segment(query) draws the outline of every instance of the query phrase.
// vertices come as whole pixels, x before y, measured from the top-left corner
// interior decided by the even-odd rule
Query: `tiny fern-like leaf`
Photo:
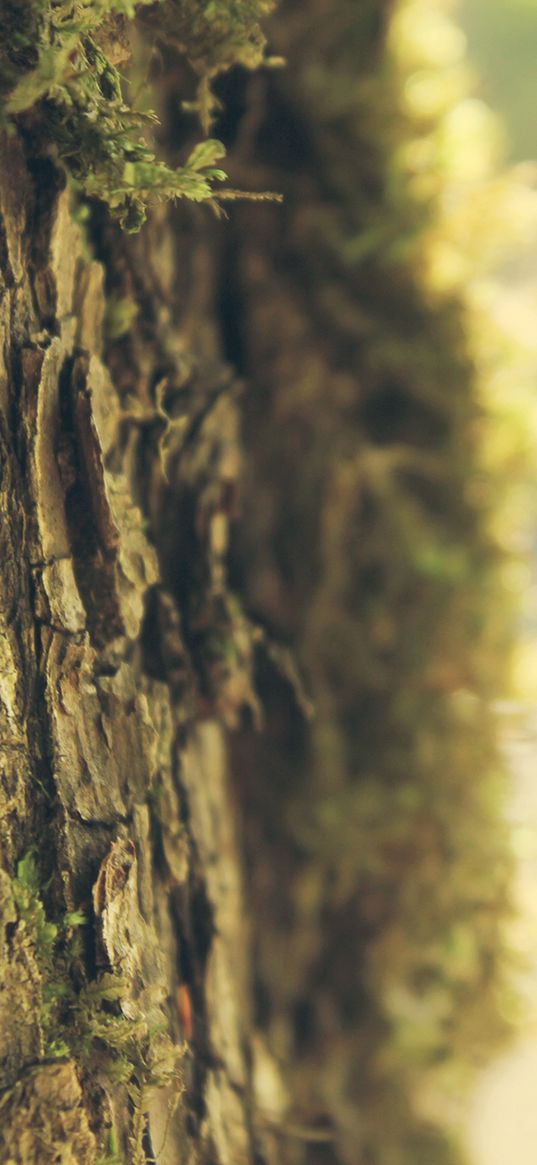
[[[147,26],[155,43],[163,36],[186,56],[200,79],[197,108],[205,132],[211,123],[207,112],[214,104],[209,84],[218,73],[238,62],[252,67],[262,61],[265,43],[257,19],[272,7],[272,0],[237,0],[191,6],[190,0],[71,0],[29,0],[22,9],[17,4],[0,13],[0,123],[9,124],[28,117],[45,150],[53,156],[82,195],[103,201],[127,231],[138,231],[152,202],[182,198],[215,206],[216,191],[228,174],[216,164],[226,156],[222,142],[210,137],[196,144],[184,166],[174,169],[158,159],[144,135],[159,120],[153,112],[141,112],[130,102],[117,64],[130,59],[132,47],[124,29],[144,9],[148,7]],[[228,191],[227,198],[238,198],[241,193]]]

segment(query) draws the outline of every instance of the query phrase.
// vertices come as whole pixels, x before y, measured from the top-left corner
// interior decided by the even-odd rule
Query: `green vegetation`
[[[196,101],[189,107],[198,112],[204,129],[209,132],[211,121],[218,104],[211,92],[211,81],[237,64],[251,70],[263,64],[279,63],[279,59],[265,57],[266,39],[259,22],[273,11],[277,0],[210,0],[202,4],[197,0],[169,0],[158,14],[159,29],[185,53],[192,67],[200,79]]]
[[[537,89],[535,74],[535,61],[537,53],[537,20],[534,0],[463,0],[460,17],[468,36],[470,54],[481,74],[480,90],[485,100],[491,103],[509,124],[509,139],[507,144],[510,156],[516,160],[536,159],[537,155],[537,136],[533,117],[527,115],[535,104]]]
[[[140,39],[128,37],[138,9],[148,6],[149,0],[113,0],[31,0],[23,6],[8,0],[0,15],[0,98],[2,118],[8,123],[21,122],[39,144],[59,161],[82,194],[103,200],[127,231],[137,231],[144,221],[149,203],[181,197],[195,202],[208,201],[217,207],[218,184],[226,179],[226,173],[217,164],[226,152],[220,142],[211,139],[200,142],[189,154],[184,165],[174,170],[157,157],[150,139],[159,119],[152,110],[141,112],[131,98],[118,66],[128,64],[136,71],[132,45],[140,45]],[[154,46],[169,27],[177,31],[176,43],[199,76],[199,97],[191,106],[199,111],[207,133],[213,104],[209,83],[218,73],[236,63],[254,67],[262,62],[265,42],[257,18],[273,6],[269,0],[196,4],[171,2],[151,5],[152,18],[143,31],[151,33]],[[218,195],[228,199],[241,196],[229,188]],[[148,62],[147,49],[138,48],[143,61]]]
[[[508,1032],[514,1008],[505,935],[510,916],[510,856],[503,810],[506,784],[489,704],[501,689],[508,656],[510,610],[494,523],[500,478],[482,444],[490,419],[468,332],[467,256],[462,253],[461,207],[479,182],[464,172],[454,127],[469,90],[458,37],[439,3],[309,0],[301,20],[284,8],[274,37],[290,68],[271,75],[255,147],[286,194],[285,215],[237,234],[232,280],[245,280],[231,308],[245,336],[242,371],[252,387],[245,428],[251,499],[250,531],[243,555],[241,599],[298,657],[317,712],[304,724],[287,689],[280,708],[274,690],[267,693],[268,734],[256,743],[260,762],[248,763],[246,805],[262,996],[278,1050],[289,1063],[298,1113],[327,1115],[335,1144],[303,1148],[309,1163],[358,1160],[378,1165],[458,1165],[462,1153],[447,1127],[453,1099]],[[139,229],[152,202],[182,197],[215,205],[225,195],[222,144],[207,135],[176,170],[158,158],[152,139],[158,116],[138,106],[119,66],[146,80],[152,45],[184,57],[195,80],[186,105],[209,135],[216,109],[211,83],[234,64],[256,69],[267,58],[259,20],[274,8],[271,0],[170,0],[152,5],[119,0],[32,0],[23,7],[7,0],[0,16],[0,69],[4,120],[57,160],[81,194],[102,200],[128,232]],[[82,1066],[128,1088],[133,1107],[133,1158],[140,1158],[146,1091],[176,1077],[177,1054],[165,1035],[121,1010],[128,986],[113,972],[89,981],[79,952],[84,919],[76,913],[51,922],[44,908],[34,861],[22,860],[14,887],[20,922],[31,933],[43,979],[42,1022],[47,1056],[76,1055]],[[211,681],[241,668],[246,615],[226,596],[220,625],[212,609],[203,624],[206,672]],[[110,342],[136,329],[138,304],[120,292],[109,304],[105,328]],[[497,245],[478,208],[468,252]],[[156,410],[165,426],[158,450],[167,470],[166,435],[185,418],[169,418],[156,389]],[[256,700],[241,683],[239,703],[257,713]],[[105,1161],[118,1159],[113,1137]]]
[[[111,342],[121,338],[129,332],[139,313],[139,306],[133,299],[110,296],[107,301],[104,328],[106,339]]]
[[[173,1045],[163,1026],[151,1029],[145,1017],[131,1018],[122,1011],[122,1002],[129,997],[129,985],[118,973],[102,972],[94,980],[88,980],[84,968],[83,945],[80,930],[89,921],[81,911],[66,912],[57,923],[48,918],[43,904],[40,875],[34,855],[30,851],[19,861],[13,885],[13,894],[20,925],[24,926],[32,942],[42,981],[41,1023],[43,1035],[43,1055],[46,1060],[74,1056],[89,1080],[97,1073],[109,1080],[112,1085],[125,1085],[132,1106],[131,1147],[133,1165],[141,1165],[146,1160],[143,1145],[148,1092],[151,1087],[162,1087],[175,1082],[179,1091],[179,1062],[181,1050]],[[103,1160],[110,1164],[115,1158],[112,1132],[111,1152]]]

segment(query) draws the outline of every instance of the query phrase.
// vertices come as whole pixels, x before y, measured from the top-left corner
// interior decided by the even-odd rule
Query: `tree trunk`
[[[103,228],[110,269],[93,259],[52,165],[27,158],[19,140],[4,137],[1,163],[2,299],[1,439],[2,443],[2,732],[2,1107],[0,1160],[14,1162],[129,1160],[249,1162],[255,1158],[251,1100],[249,980],[243,897],[223,727],[190,671],[176,597],[198,575],[198,591],[218,602],[225,515],[220,499],[237,472],[237,424],[233,377],[220,358],[213,322],[211,256],[202,219],[184,216],[177,235],[164,213],[130,246],[113,227]],[[116,341],[108,368],[102,361],[106,279],[138,302],[144,316],[135,342]],[[171,418],[149,395],[154,386],[180,402],[179,418]],[[173,594],[166,578],[180,577]]]
[[[183,202],[155,207],[140,234],[130,235],[109,214],[117,191],[82,206],[65,185],[65,168],[85,195],[96,194],[48,92],[2,136],[0,176],[1,366],[0,742],[2,815],[0,877],[0,1165],[137,1165],[453,1165],[459,1154],[436,1128],[437,1078],[453,1059],[470,1060],[503,1031],[495,1001],[503,975],[501,929],[508,905],[508,863],[496,797],[495,756],[487,704],[499,636],[488,621],[495,554],[477,493],[475,376],[463,334],[461,301],[426,289],[423,225],[435,212],[410,194],[397,160],[412,134],[400,111],[400,86],[385,43],[390,4],[287,0],[271,28],[272,45],[288,66],[254,78],[242,48],[226,64],[246,64],[223,80],[221,58],[210,70],[195,36],[186,62],[160,41],[162,148],[175,164],[188,132],[177,110],[202,75],[196,98],[203,121],[217,116],[208,81],[214,79],[223,108],[216,130],[228,145],[230,175],[240,189],[282,191],[285,205],[234,207],[224,223]],[[122,15],[97,41],[110,60],[123,60]],[[186,1],[162,9],[196,26],[198,8]],[[144,209],[126,200],[122,226],[138,225]],[[265,2],[212,9],[268,10]],[[136,35],[142,40],[154,16],[150,8]],[[93,126],[91,102],[78,128]]]

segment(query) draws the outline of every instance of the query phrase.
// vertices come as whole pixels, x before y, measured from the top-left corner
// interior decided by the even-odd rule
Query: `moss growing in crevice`
[[[23,928],[31,945],[41,980],[40,1024],[42,1033],[42,1062],[72,1058],[78,1065],[82,1080],[101,1080],[105,1089],[125,1088],[131,1108],[130,1159],[135,1165],[146,1161],[143,1145],[149,1092],[153,1088],[175,1084],[180,1092],[179,1062],[183,1049],[174,1045],[161,1024],[152,1026],[143,1015],[126,1014],[133,1009],[124,1005],[129,993],[129,985],[119,973],[103,971],[93,978],[88,977],[82,929],[90,922],[82,911],[67,912],[55,922],[48,917],[43,901],[39,870],[33,853],[29,852],[20,861],[11,887],[18,917],[18,926]],[[110,1152],[103,1156],[102,1161],[120,1160],[113,1128],[110,1135]]]
[[[149,204],[163,199],[184,198],[217,206],[218,185],[228,176],[217,164],[226,152],[221,143],[212,139],[201,141],[188,155],[184,165],[174,169],[156,157],[151,138],[158,119],[152,110],[141,112],[123,76],[143,40],[130,37],[138,10],[148,6],[148,0],[97,0],[89,5],[85,0],[31,0],[21,13],[20,4],[6,3],[0,16],[0,113],[5,125],[19,124],[31,135],[33,144],[53,155],[81,193],[104,201],[126,230],[135,231],[143,224]],[[164,35],[186,58],[199,78],[198,97],[191,107],[200,113],[204,130],[208,133],[213,102],[210,87],[213,76],[237,63],[253,67],[263,62],[265,41],[257,19],[273,7],[272,0],[239,3],[191,5],[187,3],[151,4],[151,19],[144,25],[144,37],[150,32],[154,46]],[[239,192],[228,189],[219,192],[221,198],[239,198]]]

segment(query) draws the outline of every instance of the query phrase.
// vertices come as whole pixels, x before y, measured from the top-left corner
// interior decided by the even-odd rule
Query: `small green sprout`
[[[66,172],[73,186],[84,196],[103,201],[127,232],[138,231],[146,218],[148,208],[157,201],[185,198],[194,202],[209,202],[216,208],[217,186],[228,178],[225,170],[214,164],[226,155],[222,143],[210,137],[196,145],[183,166],[174,169],[156,157],[150,138],[159,119],[151,109],[139,110],[128,96],[128,86],[117,65],[129,62],[134,50],[127,34],[129,24],[151,0],[31,0],[24,6],[8,4],[0,16],[0,122],[12,127],[22,118],[40,144]],[[272,3],[243,0],[218,4],[193,5],[171,1],[152,4],[144,30],[156,46],[160,37],[168,39],[188,58],[200,78],[197,108],[204,130],[208,133],[213,100],[210,88],[211,79],[237,62],[251,67],[263,59],[264,41],[257,19],[272,7]],[[240,191],[225,190],[227,200],[241,197]]]
[[[183,1052],[170,1040],[164,1025],[149,1025],[141,1013],[136,1019],[126,1016],[122,1010],[122,1003],[129,995],[129,984],[123,976],[113,972],[104,972],[94,979],[79,984],[83,966],[76,940],[81,928],[90,924],[86,914],[80,910],[66,912],[57,923],[48,919],[41,897],[41,883],[35,854],[31,850],[18,863],[16,877],[13,881],[13,894],[20,920],[31,936],[42,979],[41,996],[41,1022],[44,1055],[48,1060],[72,1056],[92,1075],[98,1068],[112,1083],[127,1086],[133,1107],[131,1137],[134,1163],[143,1162],[143,1138],[148,1091],[152,1087],[168,1086],[174,1082],[179,1086],[178,1064]],[[110,1154],[101,1160],[108,1165],[120,1160],[113,1145]]]

